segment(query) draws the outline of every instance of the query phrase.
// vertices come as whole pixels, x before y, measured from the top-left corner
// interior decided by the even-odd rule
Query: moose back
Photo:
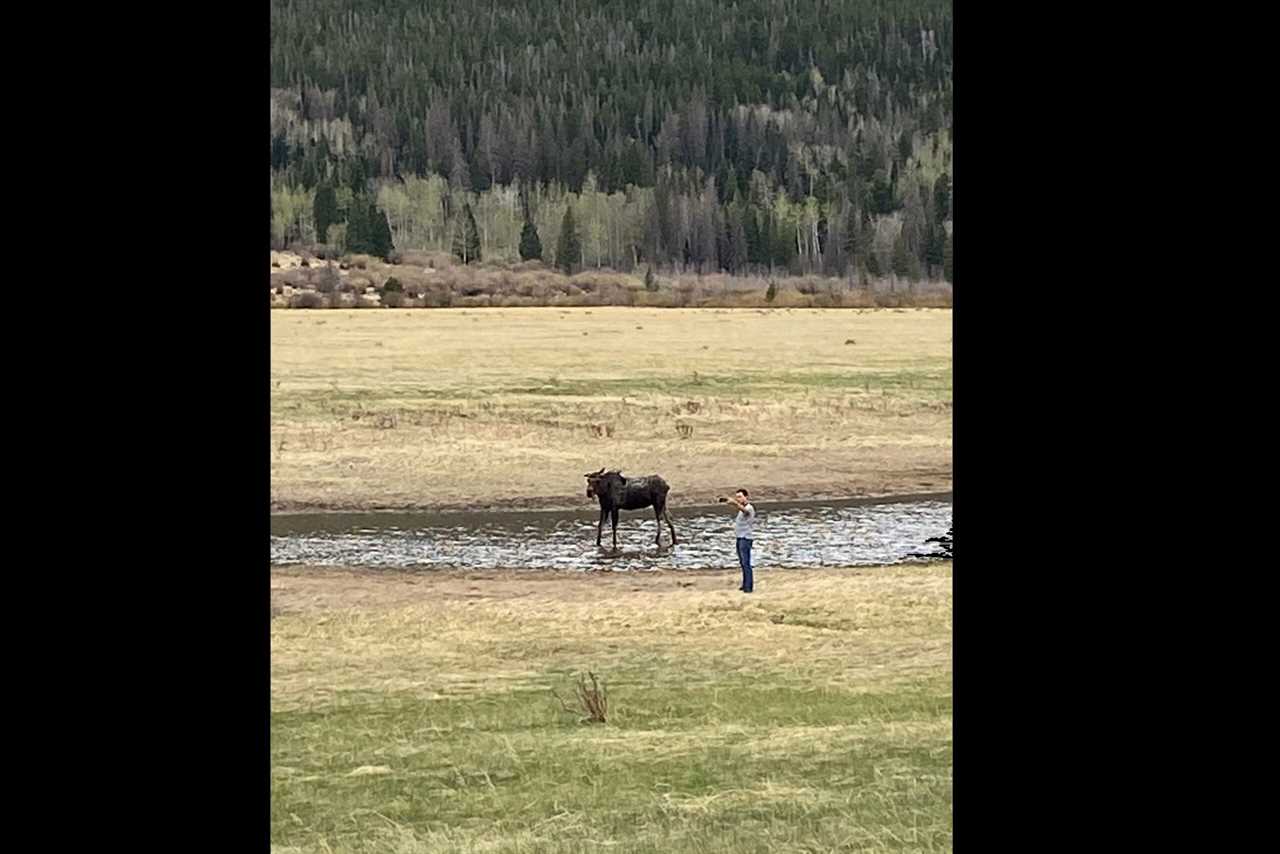
[[[602,528],[606,515],[611,518],[613,537],[613,549],[617,550],[617,530],[619,510],[634,510],[650,507],[654,509],[657,525],[656,544],[661,546],[661,524],[665,519],[671,534],[672,546],[676,545],[677,539],[672,521],[666,507],[669,486],[661,476],[656,475],[634,478],[626,478],[617,470],[607,471],[603,468],[596,472],[586,474],[588,498],[597,498],[601,507],[597,531],[597,546],[601,546]]]

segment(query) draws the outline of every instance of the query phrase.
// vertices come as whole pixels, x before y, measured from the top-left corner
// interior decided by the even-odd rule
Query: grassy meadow
[[[751,309],[543,308],[272,311],[271,474],[274,510],[497,506],[570,507],[584,503],[581,473],[607,465],[638,474],[661,473],[672,484],[672,505],[707,503],[718,493],[744,485],[762,500],[943,491],[951,489],[951,311],[946,309]]]
[[[759,572],[755,596],[735,592],[736,573],[519,573],[499,574],[363,572],[317,568],[272,569],[272,851],[277,852],[615,852],[732,852],[939,851],[951,849],[951,567],[947,565]],[[589,723],[560,706],[551,691],[571,701],[575,676],[589,668],[606,681],[609,703],[606,723]]]

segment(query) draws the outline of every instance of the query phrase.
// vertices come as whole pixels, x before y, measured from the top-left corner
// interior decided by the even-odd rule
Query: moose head
[[[587,481],[586,498],[595,498],[603,494],[607,495],[615,485],[620,486],[626,486],[626,478],[622,476],[618,470],[606,471],[604,467],[596,472],[584,474]]]

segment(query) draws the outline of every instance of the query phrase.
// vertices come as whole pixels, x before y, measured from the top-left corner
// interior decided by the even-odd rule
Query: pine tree
[[[753,208],[748,205],[743,207],[743,212],[742,216],[747,262],[754,265],[761,265],[768,262],[768,253],[761,235],[758,221]]]
[[[847,207],[844,238],[842,247],[846,253],[848,270],[856,270],[862,261],[862,254],[860,244],[860,232],[858,212],[851,202]]]
[[[576,227],[572,206],[568,206],[562,221],[555,262],[557,267],[563,270],[567,275],[571,275],[574,267],[581,264],[582,254],[581,240]]]
[[[879,257],[874,250],[867,253],[865,257],[865,264],[868,275],[877,277],[882,275],[882,271]]]
[[[935,217],[939,223],[947,219],[951,212],[951,182],[948,174],[944,171],[935,182],[933,190],[933,197]]]
[[[519,248],[519,253],[522,260],[542,260],[542,247],[537,229],[531,220],[526,217],[521,233]]]
[[[910,255],[906,230],[902,228],[894,242],[892,261],[892,269],[895,275],[901,278],[908,278],[911,272]]]
[[[392,237],[385,213],[371,203],[369,206],[367,215],[370,226],[369,233],[370,253],[385,260],[389,258],[394,248]]]
[[[338,217],[336,194],[333,187],[326,182],[321,184],[317,189],[313,205],[313,214],[318,243],[328,243],[328,228],[337,221]]]
[[[349,205],[346,244],[348,252],[355,254],[372,254],[367,212],[369,207],[363,197],[355,197]]]
[[[873,210],[877,215],[886,215],[892,213],[896,207],[893,185],[888,175],[882,169],[877,171],[873,177],[870,192]]]
[[[953,264],[952,255],[953,239],[952,235],[948,235],[944,244],[943,265],[943,271],[944,277],[948,283],[953,283]]]
[[[464,264],[481,261],[481,244],[478,228],[470,204],[466,203],[456,220],[452,249],[453,254],[462,260]]]
[[[939,223],[935,223],[929,233],[925,254],[925,259],[930,268],[935,268],[943,265],[944,261],[946,237],[944,227]]]
[[[898,143],[898,158],[900,162],[905,163],[911,158],[913,151],[912,136],[909,130],[904,130],[900,136]]]

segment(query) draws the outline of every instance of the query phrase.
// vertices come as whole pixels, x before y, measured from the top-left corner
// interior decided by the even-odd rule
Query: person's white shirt
[[[735,536],[738,538],[753,539],[753,526],[755,515],[755,511],[753,505],[748,502],[744,508],[740,509],[735,518]]]

